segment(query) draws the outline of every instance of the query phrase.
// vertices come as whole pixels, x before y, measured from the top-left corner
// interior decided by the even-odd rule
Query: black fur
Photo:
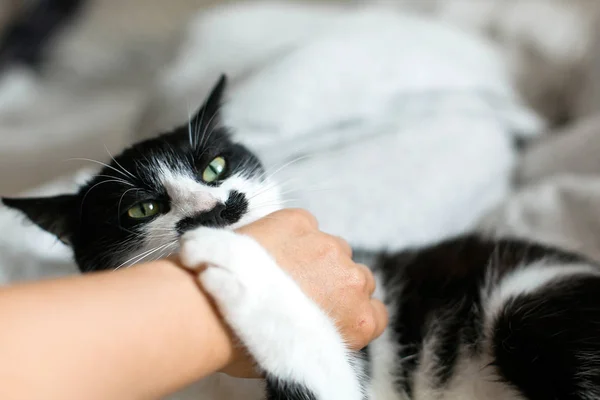
[[[460,350],[465,348],[475,356],[482,350],[482,291],[491,272],[495,273],[493,281],[497,282],[507,273],[520,266],[543,260],[559,263],[589,262],[582,257],[541,245],[518,240],[503,239],[499,240],[486,239],[478,236],[466,236],[449,240],[431,247],[381,257],[377,269],[383,273],[387,294],[386,303],[394,305],[397,316],[391,327],[401,344],[398,359],[403,361],[397,383],[399,390],[413,396],[413,375],[418,367],[418,361],[427,339],[436,337],[433,352],[440,361],[433,385],[441,390],[453,376]],[[500,357],[501,370],[516,371],[506,364],[505,358]],[[512,318],[507,311],[506,321],[499,321],[499,329]],[[596,309],[599,314],[595,320],[600,324],[600,307]],[[514,382],[519,389],[510,372],[507,380]],[[600,290],[600,284],[596,284],[596,290]],[[560,309],[564,305],[555,305]],[[568,312],[569,307],[563,309]]]
[[[294,382],[284,381],[272,376],[267,375],[266,379],[267,395],[266,400],[318,400],[314,394],[307,390],[304,386]]]
[[[75,194],[47,198],[27,199],[2,199],[6,205],[21,210],[33,222],[71,244],[77,264],[83,272],[114,268],[127,260],[143,243],[143,227],[149,221],[135,221],[125,217],[125,213],[131,206],[146,200],[157,200],[166,213],[171,207],[169,196],[159,179],[158,161],[171,169],[188,171],[199,180],[203,170],[214,157],[223,155],[228,161],[222,180],[237,172],[253,175],[263,171],[261,164],[255,156],[244,147],[231,141],[228,131],[219,124],[220,117],[218,112],[226,82],[224,76],[215,87],[205,104],[196,114],[189,123],[170,132],[134,145],[115,158],[109,166],[104,168]],[[237,222],[247,210],[249,204],[243,194],[233,190],[224,204],[217,205],[215,210],[180,222],[180,233],[202,224],[209,226],[224,226]],[[189,132],[190,127],[195,134],[191,146]],[[219,186],[219,181],[210,185]]]
[[[30,8],[26,10],[7,26],[0,38],[0,68],[12,64],[20,64],[38,71],[43,63],[47,48],[59,32],[72,22],[87,0],[37,0]]]
[[[585,276],[567,279],[551,285],[544,290],[543,294],[523,295],[513,300],[503,311],[498,320],[493,342],[496,366],[506,383],[512,385],[531,400],[559,399],[567,400],[600,398],[600,277]]]
[[[198,226],[203,226],[221,228],[234,224],[239,221],[248,209],[248,202],[244,194],[234,190],[230,194],[226,203],[218,205],[208,212],[201,213],[196,216],[186,218],[178,222],[177,227],[178,232],[182,234]]]
[[[21,210],[32,221],[41,228],[54,234],[64,243],[70,244],[74,233],[72,227],[75,222],[73,219],[72,211],[77,206],[76,197],[71,195],[62,195],[50,198],[3,198],[2,201],[7,206]]]

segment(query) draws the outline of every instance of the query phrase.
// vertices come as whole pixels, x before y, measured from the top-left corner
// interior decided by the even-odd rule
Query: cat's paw
[[[181,240],[180,259],[186,267],[198,270],[198,277],[203,287],[215,301],[222,315],[245,345],[260,366],[270,377],[285,382],[303,382],[312,393],[323,399],[342,398],[346,400],[362,400],[362,393],[353,368],[348,361],[349,353],[333,322],[302,291],[295,281],[278,266],[275,261],[261,245],[250,237],[219,229],[199,228],[184,235]]]
[[[180,259],[184,266],[193,270],[199,270],[199,279],[203,286],[216,301],[226,314],[229,307],[235,308],[243,295],[249,292],[260,293],[269,280],[265,276],[276,277],[283,273],[277,266],[264,248],[251,238],[228,230],[209,228],[198,228],[184,235],[181,240],[180,253]]]
[[[183,265],[188,268],[194,270],[199,269],[208,264],[219,266],[229,264],[228,255],[237,238],[235,232],[212,228],[200,227],[184,234],[180,240],[179,258]]]

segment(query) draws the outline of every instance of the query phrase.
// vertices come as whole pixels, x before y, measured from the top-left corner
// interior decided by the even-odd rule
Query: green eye
[[[147,201],[136,204],[127,211],[128,216],[133,219],[142,219],[150,217],[156,215],[160,212],[160,204],[155,201]]]
[[[214,182],[221,176],[224,171],[226,166],[226,160],[222,157],[217,157],[211,161],[202,174],[202,180],[208,183]]]

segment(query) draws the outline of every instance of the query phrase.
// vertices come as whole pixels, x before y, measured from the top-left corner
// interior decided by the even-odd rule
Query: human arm
[[[136,399],[159,398],[211,373],[222,370],[244,375],[251,367],[251,362],[235,344],[235,339],[222,322],[207,296],[199,289],[195,276],[179,267],[174,260],[165,260],[118,271],[13,286],[0,290],[0,355],[0,377],[4,383],[0,388],[0,398],[91,399],[121,398]],[[349,261],[349,250],[344,242],[319,232],[313,219],[302,211],[286,210],[272,215],[238,231],[251,236],[265,247],[315,301],[332,313],[345,337],[357,348],[363,347],[383,329],[385,318],[382,304],[369,302],[372,281],[362,268]]]
[[[201,294],[193,276],[170,261],[159,261],[111,273],[100,273],[63,279],[17,285],[0,291],[0,352],[3,356],[0,362],[0,399],[38,398],[53,399],[146,399],[159,398],[201,377],[221,369],[229,363],[234,353],[229,333],[215,312],[207,297]]]

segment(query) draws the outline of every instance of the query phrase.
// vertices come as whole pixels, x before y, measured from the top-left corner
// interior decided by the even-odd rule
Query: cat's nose
[[[177,223],[177,232],[181,235],[188,231],[200,226],[211,227],[223,227],[229,224],[225,217],[226,205],[219,203],[208,211],[205,211],[190,217],[185,218]]]

